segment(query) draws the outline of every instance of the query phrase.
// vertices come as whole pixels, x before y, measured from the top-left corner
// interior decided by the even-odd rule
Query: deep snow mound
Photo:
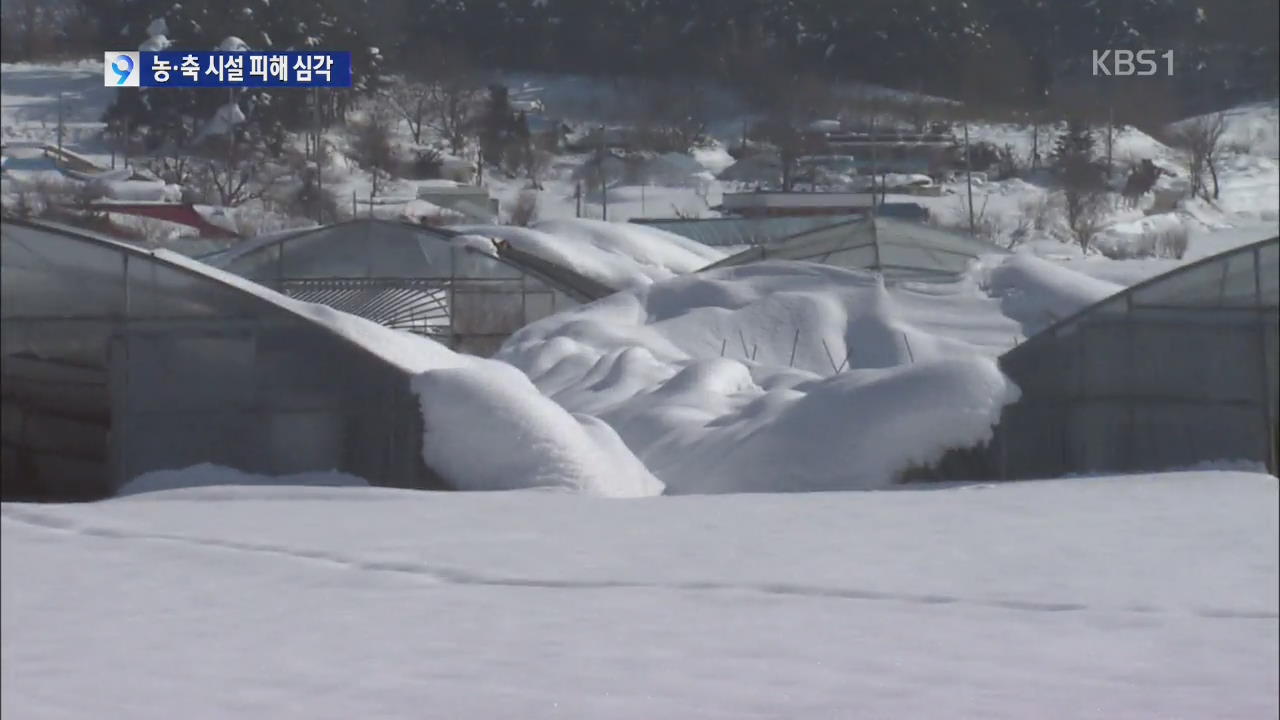
[[[1000,298],[1005,315],[1020,322],[1026,335],[1030,336],[1071,315],[1122,290],[1122,285],[1095,278],[1060,264],[1036,256],[1030,247],[985,270],[987,287],[992,296]]]
[[[459,489],[468,490],[506,490],[530,487],[560,487],[608,497],[641,497],[661,494],[663,485],[631,454],[611,428],[593,417],[571,414],[542,395],[520,371],[497,361],[477,360],[467,366],[429,371],[416,377],[413,384],[420,397],[425,425],[423,456],[428,465]]]
[[[492,237],[507,241],[517,248],[569,269],[613,288],[640,286],[679,275],[693,272],[723,258],[723,252],[675,234],[640,225],[585,219],[555,219],[538,222],[529,228],[506,226],[466,226],[460,229],[470,234]]]
[[[683,277],[620,293],[584,307],[539,321],[512,336],[497,356],[525,371],[538,387],[570,411],[589,413],[607,422],[672,493],[824,490],[884,487],[911,466],[932,463],[949,449],[986,441],[1002,407],[1017,398],[1017,391],[997,369],[993,358],[1018,341],[1021,327],[1001,312],[1001,302],[986,296],[973,278],[887,285],[875,274],[807,263],[768,262]]]

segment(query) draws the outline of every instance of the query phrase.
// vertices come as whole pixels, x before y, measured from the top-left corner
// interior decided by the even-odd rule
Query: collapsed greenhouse
[[[409,374],[369,345],[300,310],[306,308],[244,280],[164,250],[149,251],[73,228],[8,219],[0,226],[2,279],[0,345],[3,351],[3,495],[5,499],[84,500],[107,497],[128,480],[146,472],[209,462],[267,475],[338,469],[383,485],[414,488],[443,488],[446,484],[421,460],[422,416]]]
[[[684,219],[652,219],[632,218],[630,222],[676,234],[712,247],[729,247],[767,245],[801,233],[854,221],[862,215],[824,215],[760,217],[746,218],[734,217]]]
[[[1280,321],[1280,238],[1271,238],[1182,267],[1121,292],[1040,333],[1000,358],[1002,370],[1022,388],[1022,399],[1004,410],[982,474],[1007,478],[1052,477],[1078,473],[1156,471],[1216,462],[1244,462],[1277,472],[1277,326]]]
[[[960,234],[937,229],[921,223],[883,217],[867,216],[800,232],[776,241],[750,248],[711,265],[707,269],[735,266],[771,259],[801,260],[847,268],[877,271],[892,279],[925,279],[941,276],[952,276],[966,270],[973,260],[987,254],[1008,254],[1006,249]]]
[[[514,331],[538,319],[607,294],[608,290],[569,270],[524,255],[506,245],[437,228],[385,220],[361,219],[253,239],[203,260],[298,300],[322,304],[398,329],[426,335],[455,350],[477,355],[490,355]]]

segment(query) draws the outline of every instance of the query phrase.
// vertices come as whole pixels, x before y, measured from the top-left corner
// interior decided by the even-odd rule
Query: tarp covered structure
[[[180,468],[207,462],[267,475],[339,469],[377,484],[435,489],[445,486],[421,460],[422,424],[418,397],[412,391],[410,374],[369,347],[298,310],[300,306],[258,285],[167,251],[149,251],[77,229],[8,219],[0,225],[0,348],[3,352],[3,494],[5,499],[80,500],[106,497],[128,480],[152,470]]]

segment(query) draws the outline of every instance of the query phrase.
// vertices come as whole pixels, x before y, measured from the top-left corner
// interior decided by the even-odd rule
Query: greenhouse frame
[[[862,215],[824,215],[743,218],[737,217],[686,219],[655,219],[633,218],[628,222],[666,231],[695,241],[711,247],[732,247],[768,245],[798,234],[859,219]]]
[[[3,495],[6,500],[89,500],[110,496],[127,481],[149,471],[212,463],[261,474],[340,470],[386,486],[445,489],[448,485],[421,460],[423,429],[419,399],[411,389],[411,375],[353,335],[302,311],[307,308],[253,283],[165,250],[149,251],[75,228],[7,219],[0,226],[0,345],[3,351]]]
[[[534,321],[609,293],[592,281],[564,268],[536,263],[509,248],[475,236],[466,237],[446,229],[378,219],[360,219],[250,240],[221,253],[206,257],[205,261],[296,299],[323,304],[398,329],[429,336],[455,350],[478,355],[491,355],[512,332]]]
[[[1021,399],[1005,409],[988,453],[997,476],[1007,478],[1052,477],[1079,473],[1159,471],[1208,463],[1244,463],[1277,472],[1277,343],[1280,238],[1273,238],[1201,260],[1129,288],[1045,330],[1000,358],[1001,369],[1023,390]]]
[[[800,260],[853,269],[862,269],[879,272],[889,279],[927,279],[937,277],[952,277],[966,270],[973,261],[987,254],[1009,254],[1003,248],[962,234],[938,229],[922,223],[877,216],[866,216],[844,222],[802,232],[772,243],[750,248],[711,265],[703,270],[741,265],[771,259]]]

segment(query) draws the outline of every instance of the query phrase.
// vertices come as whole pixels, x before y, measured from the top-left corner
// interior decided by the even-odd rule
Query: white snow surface
[[[684,237],[658,229],[630,223],[615,223],[586,219],[552,219],[538,222],[528,228],[509,226],[461,226],[456,229],[469,234],[488,236],[507,241],[515,247],[617,289],[646,285],[655,281],[693,272],[724,258],[723,252]]]
[[[282,720],[512,718],[540,719],[947,718],[998,720],[1105,718],[1268,718],[1279,712],[1277,479],[1252,473],[1206,472],[942,487],[897,492],[669,497],[619,502],[555,492],[429,493],[373,488],[227,488],[217,496],[154,492],[90,505],[4,505],[0,509],[0,633],[5,673],[0,699],[3,717],[69,720],[263,718]]]
[[[144,493],[181,492],[183,497],[200,497],[205,498],[224,497],[235,492],[233,488],[248,486],[290,487],[295,486],[324,487],[370,487],[366,481],[358,477],[336,471],[303,473],[275,476],[246,473],[235,469],[205,463],[182,469],[153,471],[132,479],[117,491],[117,496],[128,496]]]
[[[523,370],[543,392],[571,411],[593,415],[610,424],[671,493],[816,490],[884,487],[909,468],[938,460],[946,450],[985,442],[1003,406],[1017,399],[1018,391],[997,369],[993,358],[1022,339],[1020,324],[1002,313],[1001,301],[986,295],[973,278],[887,286],[874,274],[814,264],[773,261],[674,279],[627,291],[532,324],[511,337],[496,357]]]
[[[469,490],[505,490],[532,487],[557,487],[611,497],[641,497],[660,494],[664,488],[607,425],[588,415],[573,416],[543,396],[523,373],[504,363],[476,358],[465,366],[425,372],[414,379],[414,388],[420,396],[425,426],[423,456],[429,466],[457,486]]]
[[[986,270],[986,287],[991,296],[1000,298],[1004,314],[1021,323],[1028,337],[1069,316],[1124,289],[1123,285],[1092,277],[1075,271],[1071,267],[1049,261],[1037,256],[1032,248],[1020,248],[1018,252]]]

